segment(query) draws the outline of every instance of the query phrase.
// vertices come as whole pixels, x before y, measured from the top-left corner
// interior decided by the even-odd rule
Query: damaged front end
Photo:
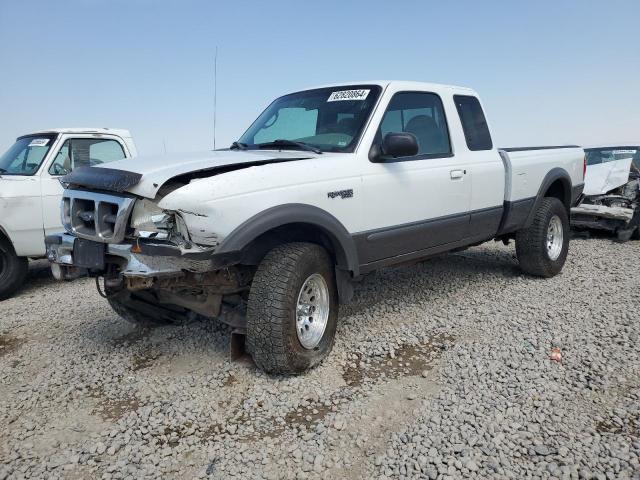
[[[577,229],[591,229],[609,231],[616,234],[619,240],[624,241],[640,237],[640,164],[632,155],[638,156],[640,149],[618,148],[604,151],[610,156],[599,163],[588,166],[585,182],[585,194],[577,207],[571,208],[571,226]],[[598,149],[598,154],[603,156],[603,149]],[[588,157],[590,149],[586,149]],[[627,155],[621,159],[617,157]]]
[[[181,213],[164,210],[151,200],[138,198],[122,193],[100,193],[68,188],[62,196],[62,219],[66,232],[46,237],[48,259],[52,262],[54,275],[59,279],[74,278],[84,271],[93,277],[103,278],[103,290],[106,297],[151,318],[176,322],[194,314],[210,318],[224,316],[227,323],[240,327],[243,317],[235,313],[242,310],[253,274],[253,267],[239,265],[233,254],[216,254],[217,240],[213,234],[208,237],[210,245],[197,244],[193,242]]]

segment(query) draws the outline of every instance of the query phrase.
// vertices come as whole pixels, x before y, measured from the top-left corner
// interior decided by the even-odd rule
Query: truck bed
[[[568,200],[566,204],[567,208],[574,204],[582,191],[583,186],[584,150],[580,147],[572,145],[564,146],[540,146],[532,147],[500,148],[499,152],[505,168],[504,203],[504,212],[499,234],[504,234],[512,232],[520,228],[530,220],[530,215],[541,192],[545,191],[555,182],[559,180],[569,186],[569,192],[562,192]]]

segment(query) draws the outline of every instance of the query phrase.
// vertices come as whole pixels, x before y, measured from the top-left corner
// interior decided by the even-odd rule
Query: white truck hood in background
[[[605,194],[610,191],[625,184],[629,181],[629,177],[632,160],[630,156],[629,158],[597,164],[588,165],[586,169],[584,195],[600,195]]]
[[[162,185],[172,178],[189,173],[210,170],[231,165],[247,163],[295,160],[301,160],[317,157],[314,152],[285,150],[281,151],[273,150],[223,150],[181,154],[175,154],[155,156],[145,156],[127,159],[96,166],[91,168],[103,168],[119,170],[141,174],[142,177],[138,183],[127,190],[131,193],[144,197],[153,199]]]

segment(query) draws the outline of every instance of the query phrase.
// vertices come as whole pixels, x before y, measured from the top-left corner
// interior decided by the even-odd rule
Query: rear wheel
[[[569,237],[569,221],[567,212],[561,201],[556,198],[544,198],[538,207],[531,225],[527,228],[516,232],[516,253],[521,269],[528,274],[543,277],[552,277],[559,273],[563,267],[568,253]]]
[[[277,247],[268,253],[261,263],[253,279],[247,309],[247,347],[257,365],[267,372],[285,374],[299,373],[316,365],[324,359],[332,349],[337,325],[338,307],[336,284],[333,263],[328,253],[320,246],[308,243],[292,243]]]
[[[28,258],[17,256],[11,243],[7,239],[0,238],[0,300],[4,300],[12,295],[21,287],[25,280],[28,272]]]

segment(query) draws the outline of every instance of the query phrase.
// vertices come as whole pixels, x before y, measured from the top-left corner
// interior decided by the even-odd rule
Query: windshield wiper
[[[230,147],[230,149],[245,150],[248,148],[248,145],[245,143],[234,141]]]
[[[0,174],[7,173],[7,170],[2,168],[0,168]]]
[[[256,145],[259,149],[274,147],[296,147],[302,150],[309,151],[319,154],[324,153],[316,147],[310,145],[303,142],[294,141],[282,139],[276,139],[275,141],[262,143]]]

